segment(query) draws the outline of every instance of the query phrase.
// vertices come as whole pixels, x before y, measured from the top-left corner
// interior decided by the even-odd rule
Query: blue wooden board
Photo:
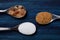
[[[0,27],[14,27],[14,26],[24,22],[31,22],[35,24],[37,29],[37,31],[34,35],[30,36],[26,36],[19,33],[15,31],[8,31],[0,32],[0,40],[60,40],[60,20],[56,20],[51,23],[47,25],[42,26],[42,25],[37,24],[35,20],[36,14],[39,12],[45,11],[50,12],[53,14],[60,15],[60,1],[58,0],[0,0],[0,9],[6,9],[12,6],[17,5],[21,5],[25,6],[26,10],[28,11],[26,17],[22,19],[17,19],[12,17],[6,13],[0,13]]]

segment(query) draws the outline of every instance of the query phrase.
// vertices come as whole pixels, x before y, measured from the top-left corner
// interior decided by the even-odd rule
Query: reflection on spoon
[[[50,23],[55,20],[58,19],[60,19],[60,16],[58,15],[52,14],[52,16],[53,16],[51,21],[50,22]]]
[[[10,9],[0,10],[0,12],[6,12],[6,10],[8,14],[16,18],[21,18],[25,16],[26,14],[26,8],[25,10],[24,6],[20,5],[15,5],[15,6],[8,8]]]
[[[36,27],[33,23],[29,22],[25,22],[13,28],[8,28],[0,27],[0,31],[9,30],[15,30],[16,32],[16,30],[23,34],[27,35],[31,35],[35,33],[36,31]]]

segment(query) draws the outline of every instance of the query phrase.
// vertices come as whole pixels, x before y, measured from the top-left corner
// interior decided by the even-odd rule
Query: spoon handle
[[[53,15],[55,18],[56,19],[60,19],[60,16],[58,15],[53,14]]]
[[[9,30],[10,30],[10,28],[2,27],[0,27],[0,31]]]
[[[0,10],[0,12],[6,12],[8,10],[6,9],[4,10]]]
[[[57,16],[60,20],[60,16],[58,15]]]

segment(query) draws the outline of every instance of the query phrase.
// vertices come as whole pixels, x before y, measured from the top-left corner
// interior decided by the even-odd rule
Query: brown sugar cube
[[[21,18],[25,16],[26,15],[26,11],[24,7],[21,5],[17,5],[15,6],[14,6],[10,8],[9,7],[8,14],[10,15],[17,18]]]
[[[48,12],[39,12],[36,16],[36,22],[40,24],[48,24],[52,19],[52,14]]]

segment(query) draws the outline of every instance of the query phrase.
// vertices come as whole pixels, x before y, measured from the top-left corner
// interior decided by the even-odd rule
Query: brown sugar
[[[36,17],[36,22],[40,24],[47,24],[51,21],[52,17],[52,14],[48,12],[39,12]]]
[[[20,5],[15,5],[17,6],[14,6],[10,8],[9,7],[8,14],[10,15],[17,18],[21,18],[25,16],[26,12],[25,8],[24,7]]]

